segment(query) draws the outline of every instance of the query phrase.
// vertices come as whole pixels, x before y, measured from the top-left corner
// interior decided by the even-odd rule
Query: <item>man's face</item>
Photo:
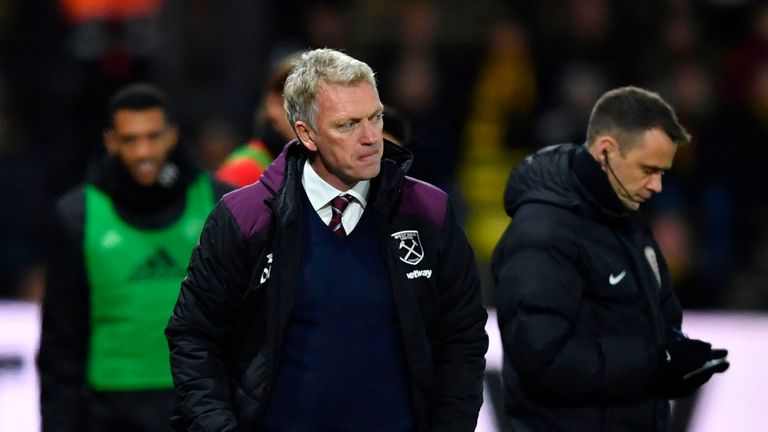
[[[677,146],[661,129],[655,128],[643,133],[638,139],[638,143],[622,156],[619,151],[609,151],[608,161],[614,174],[606,171],[611,185],[624,205],[629,209],[636,210],[653,195],[662,191],[662,177],[665,171],[671,168]]]
[[[316,100],[318,110],[315,131],[303,121],[296,121],[296,128],[303,143],[312,153],[310,163],[321,178],[338,189],[344,191],[354,186],[358,181],[372,179],[379,173],[383,147],[382,129],[383,125],[382,107],[377,90],[365,81],[351,86],[328,84],[322,84]]]
[[[177,133],[175,129],[167,124],[164,111],[160,108],[152,108],[144,110],[136,110],[122,109],[115,112],[113,120],[114,128],[107,131],[104,136],[106,148],[111,153],[117,155],[127,169],[134,181],[143,186],[152,186],[156,181],[159,173],[166,161],[169,152],[175,147],[177,139]]]

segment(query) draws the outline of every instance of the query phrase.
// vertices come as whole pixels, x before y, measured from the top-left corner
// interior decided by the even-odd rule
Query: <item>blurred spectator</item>
[[[531,127],[533,110],[538,97],[534,67],[529,50],[527,29],[514,19],[500,19],[488,28],[484,58],[480,61],[478,76],[474,84],[467,121],[465,125],[462,156],[460,166],[461,192],[466,204],[466,230],[476,252],[484,280],[484,300],[492,304],[493,298],[488,268],[492,251],[508,222],[508,218],[499,202],[500,193],[506,183],[509,166],[517,165],[531,144]]]
[[[163,37],[160,27],[160,15],[165,0],[57,0],[59,12],[66,30],[64,41],[65,66],[70,76],[66,83],[58,83],[71,88],[60,90],[63,103],[71,106],[79,114],[72,119],[79,128],[77,135],[79,151],[59,149],[74,166],[78,166],[79,175],[83,173],[87,164],[97,159],[101,153],[97,134],[86,135],[87,131],[96,131],[103,123],[103,104],[111,93],[121,86],[133,80],[142,80],[151,78],[155,61],[160,57],[163,44]]]
[[[477,52],[474,46],[470,48],[446,43],[449,36],[441,31],[447,10],[440,2],[428,1],[398,3],[398,7],[390,11],[391,37],[378,40],[373,46],[364,47],[369,53],[370,61],[377,71],[377,78],[381,83],[382,99],[395,106],[411,120],[413,138],[409,148],[414,153],[414,164],[409,174],[434,184],[449,193],[456,202],[461,202],[456,185],[456,173],[459,155],[460,129],[476,64]]]
[[[768,4],[757,2],[751,9],[747,31],[739,40],[735,41],[734,46],[725,52],[723,57],[724,69],[723,95],[726,102],[738,105],[748,105],[752,97],[751,88],[754,82],[759,79],[761,63],[768,61]]]
[[[680,149],[677,154],[675,168],[665,178],[665,193],[648,207],[649,221],[667,262],[681,305],[685,308],[711,308],[721,304],[728,281],[727,276],[732,269],[733,225],[733,201],[723,192],[725,177],[721,166],[730,156],[723,153],[716,128],[721,127],[715,118],[717,101],[711,63],[712,59],[711,50],[697,18],[697,4],[688,0],[674,0],[659,18],[662,29],[656,36],[659,44],[646,54],[655,58],[646,62],[648,77],[677,110],[679,118],[693,136],[691,144]]]
[[[272,18],[280,4],[266,0],[231,0],[227,1],[205,0],[190,1],[178,0],[166,0],[166,5],[160,18],[164,37],[162,56],[154,65],[155,79],[168,92],[171,109],[179,125],[182,142],[197,143],[203,147],[212,140],[236,146],[246,140],[253,132],[253,110],[257,103],[269,70],[268,55],[274,42],[269,36],[279,24]],[[217,164],[215,156],[210,165]]]
[[[178,293],[192,249],[197,242],[204,220],[218,198],[231,188],[212,179],[200,170],[177,144],[177,131],[168,118],[164,95],[155,86],[134,84],[119,90],[109,105],[110,123],[104,132],[104,143],[108,153],[91,172],[86,182],[62,197],[57,203],[43,306],[43,324],[38,362],[41,385],[41,410],[44,431],[167,431],[172,407],[172,383],[168,360],[169,354],[163,331]]]
[[[266,168],[283,148],[286,143],[295,137],[295,133],[288,120],[284,105],[283,90],[285,82],[295,63],[300,57],[300,53],[293,53],[281,59],[274,67],[269,78],[260,104],[254,116],[254,134],[250,141],[238,148],[224,160],[223,164],[217,168],[216,176],[221,180],[240,187],[256,182]]]
[[[410,149],[414,154],[415,163],[410,172],[413,176],[435,184],[445,190],[452,190],[450,177],[454,167],[452,155],[455,151],[454,140],[444,122],[436,123],[441,76],[436,60],[436,39],[439,26],[439,12],[433,2],[418,2],[401,8],[399,40],[390,70],[392,92],[384,99],[391,100],[414,120],[415,130],[415,139]],[[429,159],[431,163],[423,163]]]
[[[768,5],[759,1],[744,8],[744,30],[721,52],[722,72],[719,90],[722,105],[713,118],[713,123],[719,125],[716,136],[718,147],[713,147],[708,165],[701,170],[714,170],[713,175],[723,178],[723,188],[719,195],[721,201],[725,200],[732,204],[732,221],[730,225],[734,238],[729,257],[733,264],[728,273],[732,279],[723,304],[733,307],[746,308],[765,307],[768,303],[768,296],[765,292],[765,252],[768,248],[768,197],[756,188],[768,182],[768,171],[764,169],[764,162],[768,156],[765,144],[768,140]],[[727,151],[723,151],[723,144],[727,145]]]
[[[768,307],[768,296],[765,289],[765,271],[768,265],[768,196],[758,189],[768,181],[768,171],[764,167],[768,154],[765,143],[768,142],[768,60],[755,66],[756,70],[748,88],[749,97],[745,105],[723,117],[733,128],[723,134],[722,139],[732,145],[728,152],[735,160],[730,169],[728,196],[736,200],[735,219],[735,228],[737,232],[737,241],[733,252],[733,258],[738,265],[734,268],[734,282],[729,293],[729,306],[743,308]]]
[[[665,194],[649,206],[650,223],[662,250],[667,259],[673,281],[681,303],[686,308],[712,308],[722,304],[727,286],[729,273],[733,271],[734,223],[734,201],[724,192],[726,179],[722,166],[730,157],[723,153],[716,130],[714,81],[705,63],[691,58],[673,63],[659,84],[661,90],[678,109],[679,120],[691,131],[693,138],[691,144],[680,149],[676,157],[676,167],[666,176]]]

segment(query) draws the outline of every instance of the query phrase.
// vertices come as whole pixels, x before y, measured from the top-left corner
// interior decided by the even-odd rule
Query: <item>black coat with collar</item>
[[[665,262],[649,230],[637,212],[625,208],[611,188],[605,173],[583,146],[565,144],[546,148],[529,157],[512,172],[505,194],[505,207],[512,220],[494,252],[492,269],[497,291],[498,322],[504,347],[504,376],[507,415],[514,431],[666,431],[669,415],[668,401],[655,395],[653,383],[658,366],[656,360],[658,347],[681,326],[681,309],[672,289]]]
[[[258,431],[279,366],[282,343],[290,317],[299,274],[301,239],[301,174],[307,155],[304,146],[293,140],[256,183],[226,195],[210,215],[198,246],[193,254],[177,305],[166,331],[171,351],[171,362],[178,402],[173,422],[176,430],[217,431]],[[482,400],[482,381],[488,340],[484,328],[487,315],[481,304],[479,276],[470,245],[453,215],[447,195],[432,185],[404,176],[411,162],[410,152],[386,142],[380,174],[371,182],[371,198],[365,211],[375,212],[380,242],[390,276],[407,365],[416,430],[473,431]],[[402,255],[397,234],[406,231],[417,231],[422,258],[412,260]]]

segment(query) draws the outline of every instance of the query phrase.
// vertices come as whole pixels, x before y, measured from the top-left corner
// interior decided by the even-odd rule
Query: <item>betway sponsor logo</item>
[[[432,270],[415,270],[410,272],[406,273],[406,275],[409,279],[413,279],[421,277],[431,278]]]

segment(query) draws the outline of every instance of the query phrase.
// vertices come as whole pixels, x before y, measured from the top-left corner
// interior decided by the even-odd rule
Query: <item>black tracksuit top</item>
[[[637,212],[625,208],[611,188],[605,173],[583,146],[566,144],[546,148],[527,158],[511,174],[505,194],[505,207],[512,220],[494,252],[492,266],[497,292],[498,321],[504,347],[505,409],[514,430],[536,431],[666,431],[669,414],[668,401],[654,394],[653,381],[657,368],[657,348],[681,325],[681,309],[673,292],[664,259],[649,230]]]

